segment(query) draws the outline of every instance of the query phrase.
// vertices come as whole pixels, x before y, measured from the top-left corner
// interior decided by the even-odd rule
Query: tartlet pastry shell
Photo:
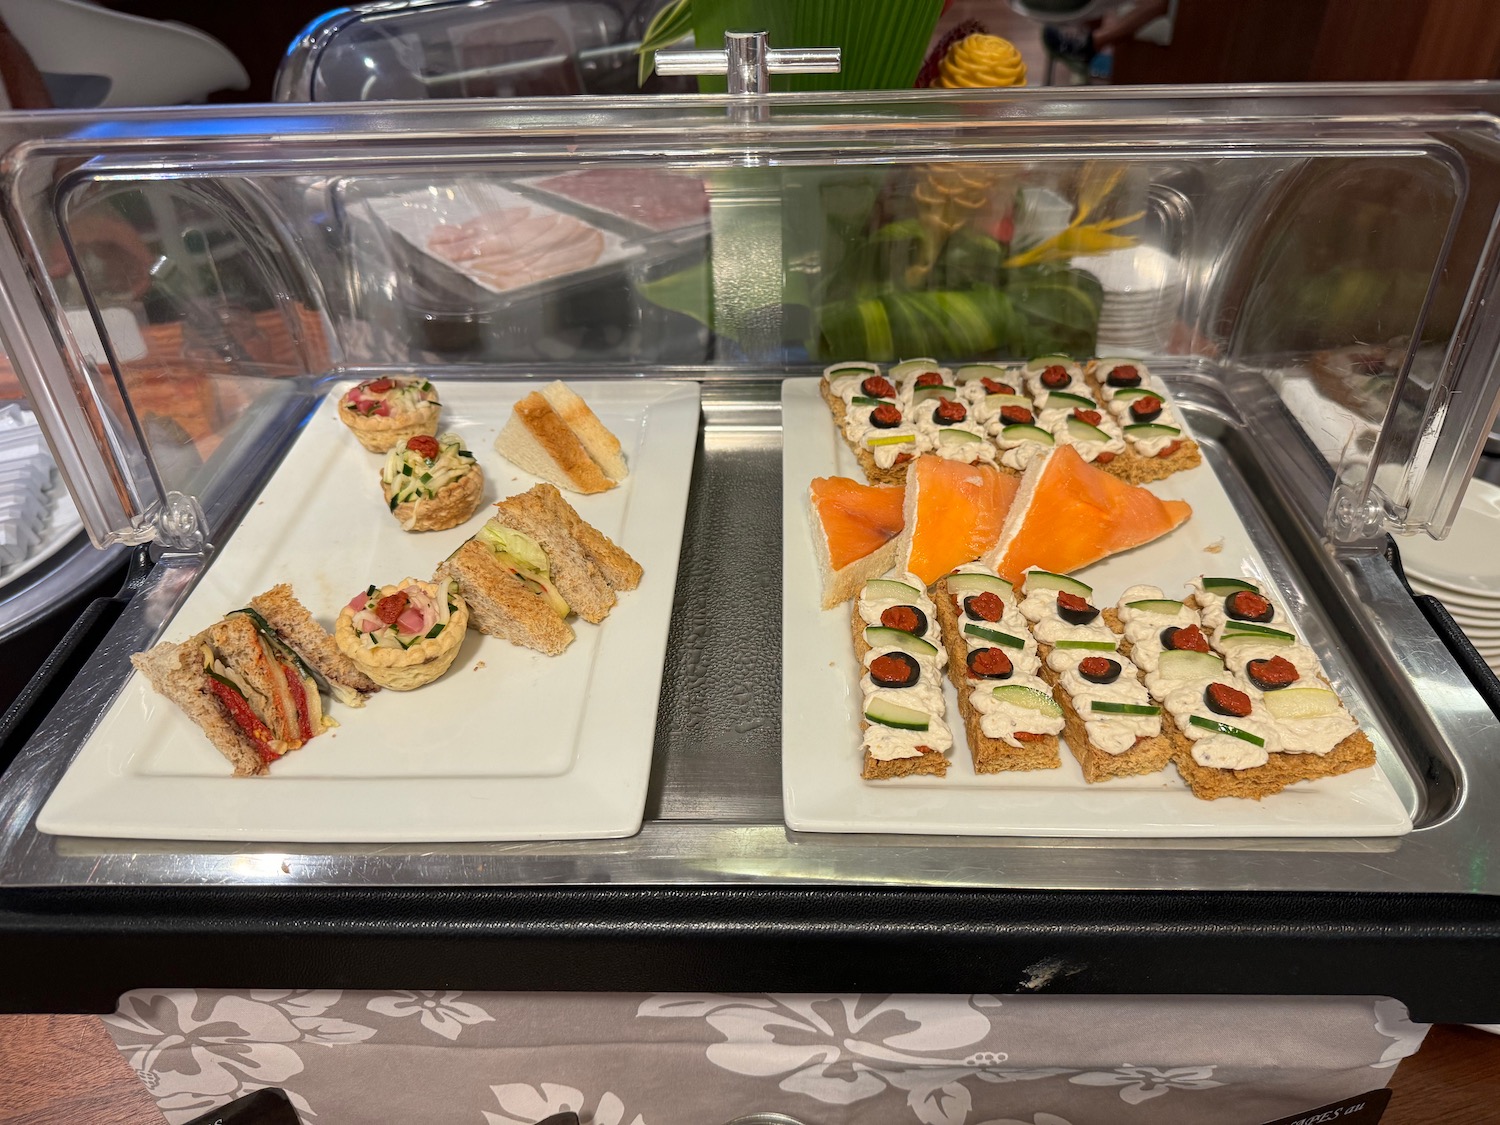
[[[424,402],[415,410],[387,415],[363,415],[346,407],[341,400],[337,413],[340,419],[353,433],[364,448],[372,452],[384,454],[397,444],[417,435],[436,436],[441,406],[437,402]]]
[[[390,510],[405,531],[412,532],[443,530],[457,526],[470,518],[479,507],[484,489],[484,474],[476,462],[467,473],[440,489],[433,498],[408,501]],[[381,479],[381,488],[388,508],[395,489]]]
[[[454,662],[465,635],[468,618],[467,605],[457,592],[450,595],[455,607],[447,625],[437,637],[420,641],[405,650],[364,646],[352,623],[354,611],[346,605],[341,611],[335,626],[334,639],[339,649],[357,665],[359,669],[381,686],[398,691],[412,690],[431,682],[442,676]],[[376,596],[384,597],[408,588],[419,588],[435,597],[441,596],[438,584],[406,577],[397,584],[382,586]]]

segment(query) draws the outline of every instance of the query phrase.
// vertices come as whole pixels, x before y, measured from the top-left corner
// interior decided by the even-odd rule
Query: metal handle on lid
[[[756,95],[769,93],[771,73],[838,73],[841,68],[841,48],[810,48],[770,49],[766,31],[727,31],[725,35],[725,48],[721,50],[657,51],[655,62],[657,73],[665,75],[725,74],[729,93],[739,95]]]

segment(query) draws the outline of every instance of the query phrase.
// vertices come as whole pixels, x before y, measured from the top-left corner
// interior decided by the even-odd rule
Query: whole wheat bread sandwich
[[[162,642],[131,660],[152,686],[193,720],[241,777],[267,773],[271,763],[336,724],[324,713],[319,685],[361,705],[366,694],[378,689],[340,655],[326,634],[284,585],[272,589],[183,643]]]
[[[578,395],[561,382],[555,382],[537,392],[532,392],[516,403],[507,422],[494,443],[498,453],[527,472],[572,491],[588,494],[606,491],[626,476],[627,469],[618,439],[608,431]]]
[[[563,651],[575,636],[567,620],[572,613],[592,623],[603,621],[615,604],[617,591],[633,590],[641,581],[642,567],[626,552],[581,518],[551,484],[539,484],[528,491],[498,502],[495,515],[476,534],[438,567],[435,577],[455,580],[469,608],[471,625],[483,632],[553,656]]]

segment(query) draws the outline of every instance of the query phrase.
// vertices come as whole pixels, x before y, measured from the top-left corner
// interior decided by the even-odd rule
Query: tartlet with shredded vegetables
[[[411,690],[436,680],[454,663],[468,624],[468,608],[452,581],[426,582],[408,577],[394,585],[370,586],[352,599],[340,612],[333,637],[340,651],[377,684],[395,690]]]
[[[385,377],[362,382],[349,389],[339,400],[338,416],[368,451],[384,453],[414,435],[436,435],[441,404],[432,382],[421,378]]]
[[[389,451],[380,475],[382,489],[387,506],[404,530],[413,532],[443,530],[459,525],[472,516],[480,505],[484,487],[484,475],[473,455],[456,434],[448,433],[437,437],[425,435],[413,436]]]

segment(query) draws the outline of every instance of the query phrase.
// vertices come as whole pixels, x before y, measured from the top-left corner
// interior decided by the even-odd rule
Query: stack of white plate
[[[1491,668],[1500,673],[1500,487],[1479,479],[1471,480],[1449,537],[1437,542],[1422,535],[1398,541],[1405,571],[1413,590],[1439,599]]]
[[[1184,278],[1182,267],[1174,257],[1155,247],[1143,245],[1075,259],[1072,264],[1095,275],[1105,291],[1099,321],[1097,351],[1101,354],[1156,354],[1166,349],[1182,297]]]

